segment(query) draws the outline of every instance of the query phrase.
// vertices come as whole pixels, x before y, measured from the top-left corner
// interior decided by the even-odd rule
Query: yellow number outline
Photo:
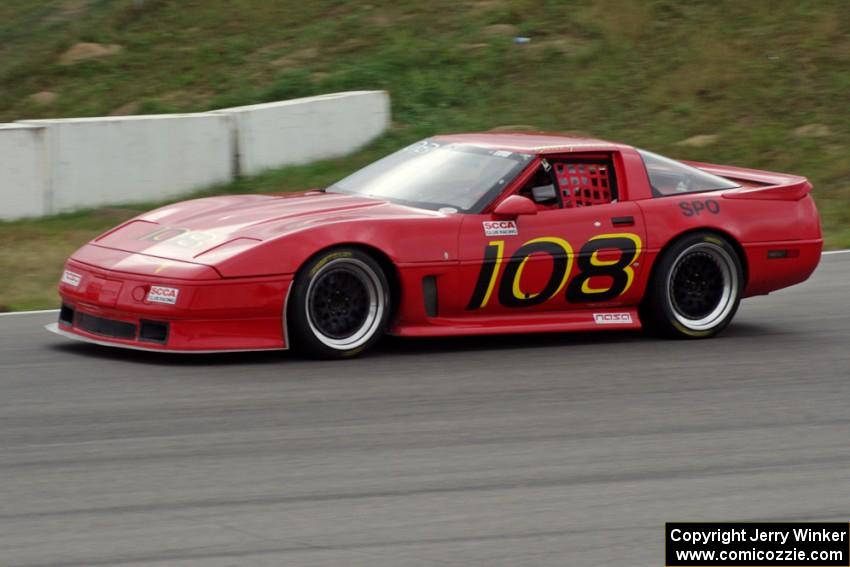
[[[559,246],[564,250],[567,260],[567,264],[561,281],[558,287],[550,296],[546,301],[559,294],[566,284],[572,270],[574,253],[573,249],[569,242],[563,239],[555,237],[539,237],[526,242],[521,245],[520,249],[528,245],[540,242],[547,242],[555,244]],[[540,293],[524,295],[520,288],[520,282],[525,265],[531,256],[527,254],[523,259],[514,277],[512,284],[512,293],[516,299],[521,300],[536,297]]]
[[[634,280],[634,272],[632,265],[636,262],[642,251],[642,241],[638,235],[631,233],[610,233],[595,236],[589,239],[587,243],[597,240],[619,238],[625,238],[631,240],[635,245],[635,252],[632,259],[627,265],[622,268],[627,277],[627,282],[623,290],[618,296],[625,294],[630,288]],[[592,254],[590,260],[591,265],[601,267],[615,265],[620,262],[621,258],[611,261],[603,261],[597,257],[599,250],[595,250]],[[593,276],[591,275],[588,279],[583,282],[581,289],[584,294],[591,294],[604,293],[610,290],[611,286],[604,288],[591,288],[589,285],[590,280]],[[611,249],[619,250],[623,254],[627,253],[622,248],[611,247]]]

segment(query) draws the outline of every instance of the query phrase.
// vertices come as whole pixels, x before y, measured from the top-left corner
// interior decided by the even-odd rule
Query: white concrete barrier
[[[22,123],[45,127],[48,159],[47,187],[48,199],[47,214],[112,204],[163,201],[202,188],[231,181],[233,173],[233,141],[228,117],[220,114],[200,114],[64,119],[26,121]]]
[[[11,125],[0,125],[0,220],[40,216],[107,205],[170,200],[203,188],[232,181],[238,175],[253,175],[272,168],[340,156],[354,151],[380,135],[390,124],[390,98],[384,91],[355,91],[194,114],[40,120],[25,120]]]
[[[0,124],[0,220],[7,220],[24,217],[36,217],[46,214],[47,192],[46,180],[45,129],[41,127],[12,124]]]
[[[244,175],[255,175],[268,169],[340,156],[356,150],[374,139],[386,130],[390,122],[390,99],[385,91],[354,91],[262,104],[224,109],[216,111],[233,117],[237,143],[239,174]]]

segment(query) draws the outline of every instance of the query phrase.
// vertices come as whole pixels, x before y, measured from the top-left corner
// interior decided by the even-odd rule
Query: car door
[[[646,231],[637,204],[622,199],[628,192],[616,157],[612,154],[549,156],[542,161],[561,197],[556,205],[540,203],[536,214],[521,215],[516,218],[501,218],[494,214],[466,215],[461,226],[459,245],[458,303],[465,315],[502,315],[636,305],[641,300],[642,290],[635,282],[639,279]]]

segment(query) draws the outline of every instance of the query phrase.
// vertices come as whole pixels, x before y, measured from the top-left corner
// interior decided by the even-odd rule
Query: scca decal
[[[506,262],[497,293],[499,303],[506,307],[527,307],[544,303],[561,292],[567,283],[575,255],[571,246],[566,240],[554,237],[541,237],[528,241],[518,248]],[[642,248],[642,241],[637,235],[629,233],[597,235],[584,244],[578,254],[578,272],[567,287],[566,300],[572,303],[599,302],[610,300],[627,292],[634,280],[634,272],[632,266],[639,256]],[[504,253],[504,241],[490,241],[485,248],[482,266],[466,310],[474,310],[487,306],[496,286]],[[524,293],[521,288],[522,273],[529,258],[536,253],[548,254],[552,259],[552,270],[544,288],[539,293]],[[612,281],[607,287],[597,288],[590,287],[590,280],[598,276],[607,276]],[[621,255],[615,260],[601,260],[598,253],[603,250],[619,250]]]
[[[516,222],[517,221],[510,220],[506,221],[485,221],[482,223],[485,235],[486,236],[518,235],[518,230]]]

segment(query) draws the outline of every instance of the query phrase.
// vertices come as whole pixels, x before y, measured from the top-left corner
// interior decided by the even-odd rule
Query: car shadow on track
[[[481,352],[503,353],[509,350],[563,348],[587,345],[613,346],[667,343],[673,349],[675,344],[691,343],[657,338],[640,331],[601,331],[595,332],[552,333],[429,338],[404,338],[388,336],[365,356],[371,359],[415,356]],[[112,360],[163,366],[207,366],[279,364],[283,362],[304,362],[310,360],[290,351],[271,351],[261,352],[188,354],[182,353],[162,353],[132,350],[75,342],[51,344],[50,349],[62,353],[106,360]],[[772,335],[777,333],[777,329],[748,323],[734,323],[715,340]],[[333,361],[338,364],[344,364],[356,359]]]
[[[662,345],[693,344],[691,340],[665,339],[640,330],[626,331],[572,332],[511,335],[497,335],[411,339],[388,337],[375,349],[375,353],[385,356],[467,351],[499,351],[524,349],[565,347],[596,344],[608,346],[630,344]],[[721,340],[737,337],[764,336],[777,334],[777,330],[767,326],[734,322],[716,338],[707,340]]]
[[[172,366],[218,366],[227,365],[278,364],[283,361],[294,357],[286,351],[266,351],[192,354],[180,353],[163,353],[134,350],[77,342],[67,342],[59,344],[53,344],[47,347],[54,351],[70,355],[74,355],[103,360],[109,360],[130,362],[153,365]]]

